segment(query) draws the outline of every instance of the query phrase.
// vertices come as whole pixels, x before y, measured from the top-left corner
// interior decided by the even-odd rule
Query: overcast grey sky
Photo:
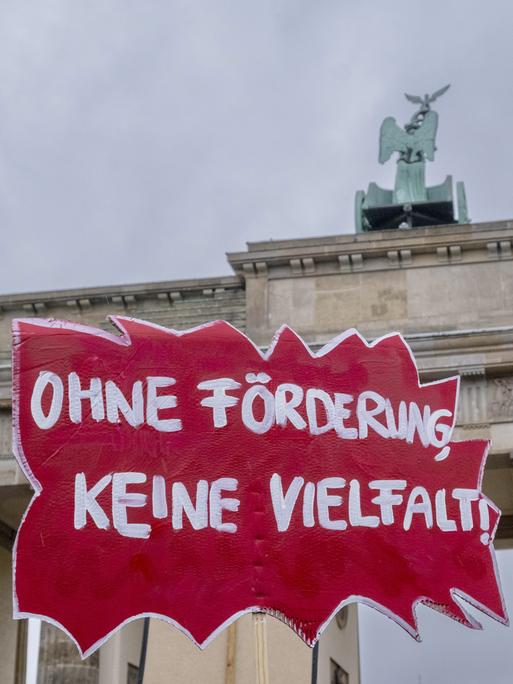
[[[395,163],[377,164],[377,135],[383,117],[393,114],[402,124],[414,111],[402,92],[426,93],[451,82],[451,90],[436,103],[440,118],[437,159],[428,169],[429,183],[440,183],[448,172],[465,181],[471,216],[476,222],[513,217],[513,10],[512,0],[468,0],[436,2],[341,0],[39,0],[0,2],[0,220],[2,243],[0,293],[229,274],[224,252],[243,249],[247,240],[319,235],[353,231],[353,193],[373,180],[392,187]],[[445,683],[510,682],[513,675],[513,632],[484,618],[485,632],[469,631],[424,607],[419,611],[424,643],[419,645],[383,616],[362,609],[363,684],[392,684]],[[513,554],[500,555],[510,607],[513,596]]]
[[[224,251],[243,249],[247,240],[352,232],[354,191],[374,180],[393,185],[394,161],[380,168],[377,162],[377,133],[383,117],[394,114],[402,124],[413,111],[402,92],[430,92],[451,81],[451,90],[436,103],[440,116],[437,160],[428,168],[429,182],[438,183],[449,173],[466,182],[471,217],[477,221],[513,217],[513,40],[513,10],[510,0],[437,2],[340,0],[86,0],[0,2],[0,220],[2,239],[1,292],[229,274]]]

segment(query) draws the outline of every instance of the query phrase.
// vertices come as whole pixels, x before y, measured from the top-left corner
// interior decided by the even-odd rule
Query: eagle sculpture
[[[436,148],[435,141],[438,123],[438,114],[430,109],[424,116],[418,127],[406,130],[398,126],[394,117],[388,117],[383,121],[380,131],[380,139],[379,162],[383,164],[390,158],[393,152],[398,152],[400,160],[410,163],[422,161],[426,159],[433,161]]]
[[[398,152],[400,160],[409,163],[413,163],[428,160],[433,161],[436,149],[435,142],[438,123],[438,114],[431,110],[431,103],[446,92],[450,86],[449,84],[429,95],[419,96],[405,93],[405,97],[412,103],[420,105],[418,110],[414,113],[409,122],[402,128],[397,125],[395,118],[389,116],[383,121],[380,131],[380,145],[379,162],[384,163],[389,159],[393,152]]]
[[[431,95],[425,94],[425,97],[412,95],[405,93],[405,97],[412,103],[421,105],[425,107],[430,108],[430,103],[435,101],[439,97],[445,93],[449,89],[450,83],[442,88],[436,91]]]

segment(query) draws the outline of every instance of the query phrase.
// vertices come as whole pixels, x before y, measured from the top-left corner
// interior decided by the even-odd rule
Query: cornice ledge
[[[0,311],[24,311],[31,315],[44,316],[47,308],[58,306],[66,306],[84,309],[107,303],[117,306],[129,306],[135,304],[137,300],[144,300],[152,298],[165,299],[172,302],[181,299],[182,294],[188,293],[195,294],[214,293],[229,290],[243,290],[243,279],[236,275],[227,276],[136,284],[119,285],[85,288],[77,288],[62,290],[0,295]]]
[[[371,233],[249,243],[247,252],[227,253],[228,261],[235,272],[242,277],[262,276],[267,277],[274,271],[281,277],[292,277],[314,275],[317,271],[328,272],[348,272],[365,269],[374,270],[439,265],[462,262],[472,253],[472,260],[512,259],[513,235],[513,221],[499,221],[492,223],[444,226],[409,230],[376,231]],[[415,257],[423,254],[423,259],[415,264]]]

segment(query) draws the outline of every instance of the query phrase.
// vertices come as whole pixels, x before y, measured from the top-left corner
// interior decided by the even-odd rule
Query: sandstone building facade
[[[43,316],[59,318],[107,328],[106,314],[120,313],[182,330],[221,317],[246,332],[252,340],[265,348],[282,322],[290,325],[315,349],[346,328],[355,327],[369,340],[396,329],[403,333],[417,357],[423,381],[460,374],[462,379],[456,437],[491,437],[493,446],[485,474],[485,491],[504,512],[495,545],[503,548],[513,543],[513,220],[490,223],[453,225],[292,240],[250,243],[246,251],[227,255],[233,274],[227,277],[0,296],[0,641],[4,656],[0,663],[0,681],[11,684],[24,682],[29,631],[25,621],[15,622],[11,619],[11,550],[16,529],[31,493],[13,458],[10,439],[11,386],[10,328],[13,317]],[[161,684],[173,673],[172,681],[223,684],[254,684],[255,676],[252,618],[246,617],[224,632],[202,654],[182,635],[162,622],[151,620],[145,684]],[[81,663],[71,642],[59,631],[44,624],[40,632],[39,684],[58,682],[97,684],[135,682],[142,634],[142,621],[136,621],[117,633],[96,655]],[[335,671],[347,673],[350,684],[359,683],[358,610],[353,606],[334,621],[320,642],[318,684],[331,684]],[[268,617],[267,634],[271,682],[310,682],[311,651],[281,623]]]

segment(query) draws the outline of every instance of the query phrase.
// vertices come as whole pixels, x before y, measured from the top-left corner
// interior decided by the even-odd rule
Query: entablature
[[[227,254],[228,259],[236,274],[244,278],[251,277],[281,278],[384,270],[427,267],[506,260],[513,259],[513,221],[499,221],[491,223],[460,224],[403,230],[386,230],[367,233],[288,240],[277,240],[249,243],[247,251]]]

